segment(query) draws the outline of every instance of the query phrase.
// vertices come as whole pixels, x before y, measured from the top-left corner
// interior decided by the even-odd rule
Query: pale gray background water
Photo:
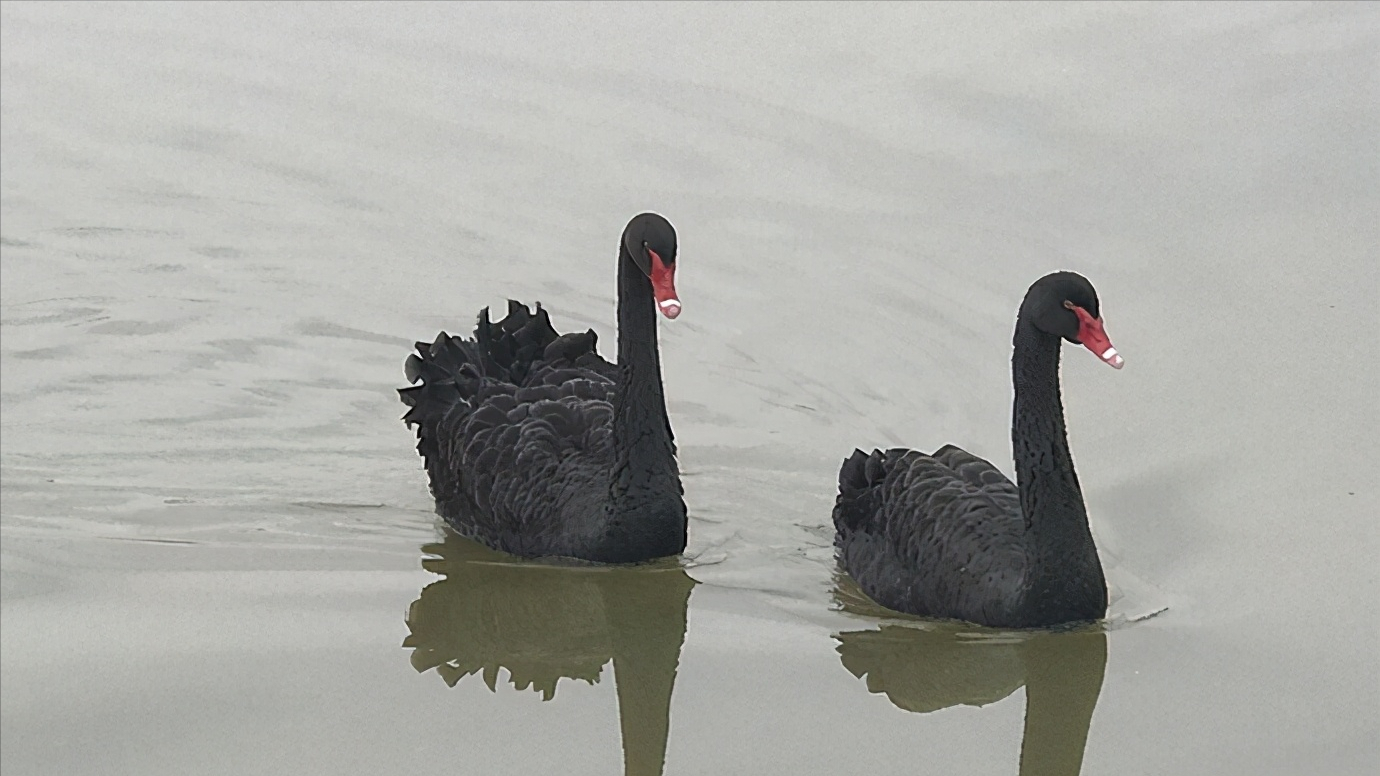
[[[1365,773],[1380,759],[1376,629],[1377,221],[1380,205],[1380,12],[1368,4],[1070,5],[76,5],[6,3],[0,13],[0,237],[3,519],[0,729],[4,774],[619,773],[622,737],[609,668],[596,683],[561,679],[552,698],[471,677],[453,687],[412,665],[408,606],[440,578],[421,565],[439,531],[395,392],[411,340],[469,328],[477,308],[509,297],[546,302],[559,329],[595,327],[612,349],[614,248],[625,219],[644,208],[664,212],[680,230],[682,318],[662,328],[664,370],[692,515],[688,625],[672,701],[665,773],[1016,773],[1024,693],[925,714],[898,709],[841,664],[837,634],[880,624],[836,607],[828,525],[836,463],[854,446],[960,444],[1009,468],[1009,339],[1015,308],[1028,283],[1053,268],[1078,269],[1094,281],[1126,369],[1115,373],[1081,350],[1066,349],[1064,375],[1071,439],[1114,595],[1105,678],[1087,736],[1085,774]],[[617,597],[560,582],[584,606],[615,622]],[[604,661],[600,624],[581,642],[556,622],[545,634]],[[979,653],[1006,666],[1000,643]]]

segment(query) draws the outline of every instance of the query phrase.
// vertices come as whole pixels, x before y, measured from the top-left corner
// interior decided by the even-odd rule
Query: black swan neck
[[[1047,516],[1068,513],[1072,507],[1084,520],[1082,497],[1068,446],[1059,377],[1061,339],[1043,332],[1023,321],[1018,321],[1014,338],[1012,369],[1014,393],[1012,436],[1015,465],[1023,512],[1028,526],[1039,525]],[[1053,502],[1044,496],[1057,496]]]
[[[1014,401],[1012,435],[1015,469],[1030,550],[1030,577],[1026,584],[1032,600],[1043,608],[1055,607],[1061,611],[1032,615],[1043,619],[1045,614],[1072,619],[1097,619],[1105,614],[1105,584],[1090,531],[1085,504],[1068,445],[1059,376],[1061,338],[1041,331],[1025,320],[1018,320],[1014,337],[1013,367]]]
[[[624,245],[620,245],[618,272],[618,362],[620,377],[614,396],[614,437],[616,460],[610,487],[611,521],[608,545],[616,555],[640,555],[639,559],[609,556],[610,560],[640,559],[678,554],[685,548],[685,516],[660,370],[655,303],[650,280],[635,264]]]
[[[657,404],[664,405],[660,372],[655,303],[650,279],[638,269],[625,247],[620,247],[618,271],[618,363],[623,370],[633,369],[638,373],[640,386],[645,387]],[[619,388],[626,388],[632,384],[625,382]]]

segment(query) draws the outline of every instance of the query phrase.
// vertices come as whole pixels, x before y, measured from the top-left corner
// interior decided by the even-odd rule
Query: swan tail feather
[[[452,409],[473,399],[487,370],[476,343],[452,336],[442,331],[433,343],[419,342],[415,344],[416,352],[408,357],[404,366],[405,375],[412,385],[398,390],[400,399],[408,408],[402,419],[408,427],[415,427],[418,439],[417,449],[424,459],[429,471],[440,458],[440,426]]]
[[[547,352],[573,359],[592,353],[595,339],[592,332],[561,338],[552,326],[547,311],[537,304],[535,311],[520,302],[509,300],[506,316],[494,322],[487,307],[479,312],[473,337],[466,339],[441,332],[434,342],[418,342],[404,363],[404,373],[411,386],[399,389],[400,400],[408,408],[402,419],[407,426],[416,428],[418,448],[435,485],[438,472],[449,465],[441,460],[455,429],[481,404],[497,395],[521,388],[533,375],[548,372]]]
[[[869,453],[856,448],[851,455],[843,461],[839,473],[839,490],[833,514],[837,541],[841,542],[856,532],[867,532],[876,519],[880,496],[878,488],[887,475],[891,456],[886,451],[874,450]]]
[[[474,338],[491,376],[519,386],[524,384],[536,366],[544,360],[547,348],[561,338],[551,324],[548,312],[537,302],[535,313],[525,305],[509,299],[507,315],[497,323],[491,322],[487,307],[482,311],[475,329]]]

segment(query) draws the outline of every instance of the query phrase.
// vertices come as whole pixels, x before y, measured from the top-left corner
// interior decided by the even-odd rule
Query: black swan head
[[[649,278],[658,310],[669,319],[675,319],[681,312],[681,305],[674,286],[675,265],[677,253],[677,239],[675,230],[666,218],[654,213],[643,213],[633,218],[623,232],[623,246],[639,270]]]
[[[1081,344],[1102,360],[1117,369],[1123,368],[1124,360],[1117,352],[1106,333],[1095,288],[1087,279],[1077,273],[1064,271],[1046,275],[1031,286],[1021,306],[1019,317],[1028,321],[1042,332],[1061,337],[1074,344]]]

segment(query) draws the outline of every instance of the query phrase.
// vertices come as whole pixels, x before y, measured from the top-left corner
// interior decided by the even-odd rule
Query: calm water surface
[[[1189,5],[67,5],[6,2],[0,12],[2,475],[0,770],[17,774],[473,773],[648,774],[1222,774],[1369,773],[1380,758],[1376,538],[1380,13],[1369,4]],[[629,571],[516,563],[441,532],[395,395],[411,340],[468,329],[478,308],[510,297],[549,304],[559,329],[595,327],[611,349],[616,235],[643,208],[665,212],[680,229],[682,317],[662,327],[663,361],[693,524],[686,558]],[[1125,371],[1069,349],[1063,372],[1071,440],[1114,596],[1107,630],[1015,635],[885,617],[833,573],[829,520],[837,464],[853,446],[960,444],[1009,468],[1009,346],[1015,308],[1029,282],[1055,268],[1080,270],[1096,282]]]

